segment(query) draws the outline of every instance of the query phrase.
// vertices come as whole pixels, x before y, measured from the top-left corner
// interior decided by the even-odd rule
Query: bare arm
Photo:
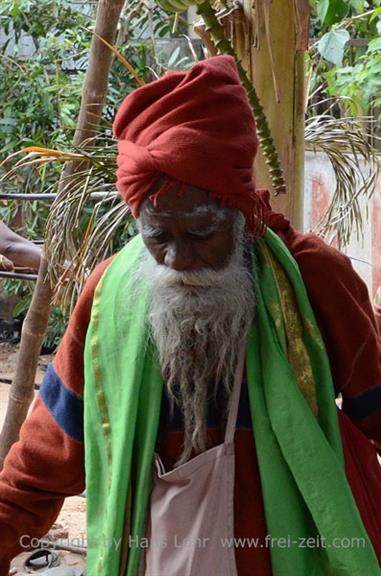
[[[37,245],[13,232],[7,225],[0,221],[0,253],[12,262],[15,267],[26,267],[34,270],[38,270],[40,261],[41,249]]]

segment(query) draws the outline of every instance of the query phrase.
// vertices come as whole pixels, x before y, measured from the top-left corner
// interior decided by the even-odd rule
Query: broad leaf
[[[381,51],[381,38],[377,38],[370,41],[367,51],[368,53],[372,52],[376,52]]]
[[[343,0],[319,0],[317,7],[317,13],[319,18],[324,25],[331,26],[346,17],[349,11],[349,5],[347,1]]]
[[[321,0],[318,2],[317,9],[317,14],[321,22],[324,23],[329,7],[330,3],[330,0]]]
[[[323,35],[318,44],[318,50],[322,57],[326,60],[330,62],[339,66],[342,64],[345,46],[347,42],[350,38],[350,33],[346,30],[336,30],[334,29],[329,32]]]

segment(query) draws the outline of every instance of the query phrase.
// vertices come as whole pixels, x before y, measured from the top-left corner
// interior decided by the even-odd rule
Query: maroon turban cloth
[[[129,206],[134,217],[138,216],[140,205],[159,178],[164,174],[168,179],[153,198],[164,191],[175,182],[192,185],[208,190],[211,196],[218,198],[222,206],[227,205],[238,208],[245,214],[251,230],[258,228],[258,216],[263,217],[263,202],[256,193],[253,175],[253,163],[258,145],[253,114],[245,91],[241,84],[233,57],[224,55],[213,57],[195,64],[187,72],[175,71],[166,73],[162,78],[137,89],[125,98],[119,109],[114,122],[113,131],[118,140],[118,155],[117,188]]]

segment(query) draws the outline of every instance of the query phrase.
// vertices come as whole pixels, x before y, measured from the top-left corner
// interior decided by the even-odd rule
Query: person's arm
[[[84,488],[83,411],[83,355],[86,332],[89,321],[94,290],[109,261],[105,261],[95,269],[88,281],[73,313],[52,365],[50,365],[30,415],[22,426],[19,441],[13,445],[6,459],[0,477],[0,576],[7,576],[11,559],[27,545],[31,537],[42,537],[49,529],[55,520],[61,508],[65,497],[81,493]]]
[[[319,238],[311,234],[300,234],[290,229],[285,236],[286,243],[297,262],[301,271],[315,315],[326,345],[336,391],[341,393],[343,398],[343,409],[363,433],[380,445],[381,441],[381,337],[377,330],[376,323],[366,285],[354,270],[348,257],[326,244]]]
[[[15,267],[25,267],[34,270],[38,270],[41,256],[41,250],[39,246],[15,233],[10,229],[0,220],[0,253],[13,263]]]
[[[13,262],[0,253],[0,272],[1,270],[6,271],[12,271],[14,270],[14,266]]]

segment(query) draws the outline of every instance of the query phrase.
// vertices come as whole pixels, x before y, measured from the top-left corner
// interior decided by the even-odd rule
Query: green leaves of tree
[[[343,59],[345,46],[350,38],[350,35],[348,31],[343,29],[332,29],[332,30],[323,35],[318,44],[318,50],[322,57],[329,62],[341,66]]]
[[[368,3],[364,0],[316,0],[315,5],[316,11],[321,23],[324,27],[333,25],[339,22],[355,11],[355,13],[359,14],[365,11]]]
[[[317,7],[317,13],[320,20],[323,25],[330,26],[340,21],[347,16],[350,7],[350,3],[345,0],[319,0]]]

